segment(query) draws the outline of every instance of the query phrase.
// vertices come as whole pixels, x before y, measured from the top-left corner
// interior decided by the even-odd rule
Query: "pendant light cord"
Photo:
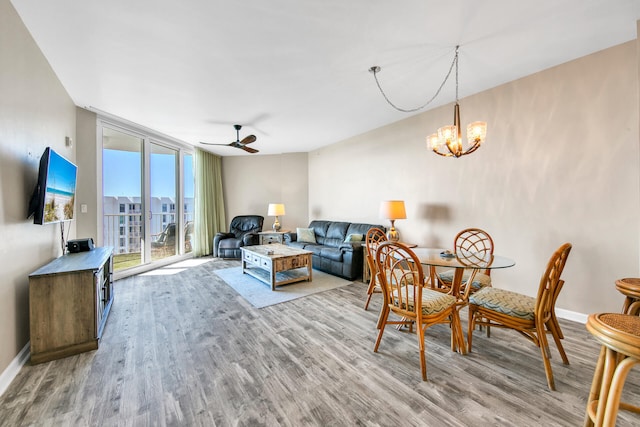
[[[376,74],[381,70],[379,66],[373,66],[368,70],[373,73],[377,86],[387,103],[395,109],[401,112],[409,113],[418,111],[424,108],[437,98],[443,87],[449,78],[455,65],[456,73],[455,72],[456,82],[456,103],[458,100],[458,53],[459,46],[456,46],[454,58],[446,75],[443,81],[433,96],[429,100],[419,107],[408,109],[401,108],[395,105],[388,97],[382,88]]]
[[[455,68],[455,99],[457,105],[458,103],[459,98],[458,95],[458,52],[459,46],[456,46],[455,57],[454,56]]]

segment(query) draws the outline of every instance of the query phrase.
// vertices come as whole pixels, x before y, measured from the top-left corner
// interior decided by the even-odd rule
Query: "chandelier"
[[[440,93],[444,85],[448,80],[455,65],[455,94],[454,117],[453,125],[442,126],[436,132],[426,137],[427,147],[432,150],[437,154],[446,157],[460,157],[475,151],[485,142],[487,126],[486,122],[478,121],[470,123],[467,127],[467,147],[463,147],[460,116],[460,109],[458,99],[458,66],[459,46],[456,46],[454,58],[446,76],[434,95],[425,103],[417,108],[407,109],[400,108],[391,102],[383,90],[377,78],[377,73],[381,71],[380,66],[372,66],[369,70],[373,75],[379,90],[389,105],[401,112],[415,112],[429,105]]]

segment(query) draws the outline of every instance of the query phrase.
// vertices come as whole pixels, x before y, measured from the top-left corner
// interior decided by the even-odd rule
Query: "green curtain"
[[[216,232],[225,231],[226,224],[222,182],[222,161],[221,157],[200,149],[196,148],[195,153],[195,189],[194,242],[194,256],[210,255],[213,251],[213,238]]]

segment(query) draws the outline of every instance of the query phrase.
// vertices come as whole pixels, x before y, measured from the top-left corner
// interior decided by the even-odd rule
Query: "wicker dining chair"
[[[489,255],[493,255],[494,249],[494,242],[490,235],[484,230],[477,228],[468,228],[459,232],[454,239],[454,247],[455,253],[470,254],[475,254],[480,258],[485,258]],[[491,286],[490,268],[485,270],[477,272],[473,279],[471,286],[471,293],[475,292],[484,287]],[[438,272],[436,276],[438,280],[438,286],[444,288],[449,288],[453,282],[454,270],[450,269],[440,272]],[[466,283],[470,276],[470,272],[465,272],[463,276],[462,283]]]
[[[469,296],[468,352],[472,347],[472,336],[475,325],[483,325],[489,327],[498,327],[516,330],[535,344],[540,349],[542,356],[549,389],[556,390],[550,361],[551,357],[546,333],[551,333],[564,364],[570,364],[561,342],[563,335],[555,314],[555,304],[564,283],[560,278],[572,246],[566,242],[556,250],[550,259],[540,281],[537,297],[535,298],[507,290],[491,287],[486,287]]]
[[[376,273],[375,252],[378,244],[387,240],[384,230],[375,227],[368,230],[365,237],[365,250],[366,261],[368,265],[370,274],[367,292],[367,297],[364,308],[367,311],[373,293],[381,293],[382,290],[378,281]]]
[[[374,352],[378,351],[386,325],[404,325],[412,327],[415,323],[415,330],[418,338],[422,379],[427,381],[424,337],[425,331],[428,327],[442,323],[450,324],[451,332],[451,350],[466,353],[458,311],[456,309],[456,298],[448,294],[431,289],[425,285],[423,269],[418,257],[406,246],[400,243],[387,241],[379,244],[375,254],[376,272],[382,290],[384,302],[382,307],[378,324],[379,332],[375,343]],[[392,313],[400,317],[399,321],[394,315],[393,321],[389,317]]]

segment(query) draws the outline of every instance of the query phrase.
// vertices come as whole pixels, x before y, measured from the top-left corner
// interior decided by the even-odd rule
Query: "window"
[[[168,204],[164,203],[162,205],[162,212],[165,213],[167,212],[167,205]]]
[[[119,211],[120,213],[124,213],[125,211],[125,204],[119,204]]]

